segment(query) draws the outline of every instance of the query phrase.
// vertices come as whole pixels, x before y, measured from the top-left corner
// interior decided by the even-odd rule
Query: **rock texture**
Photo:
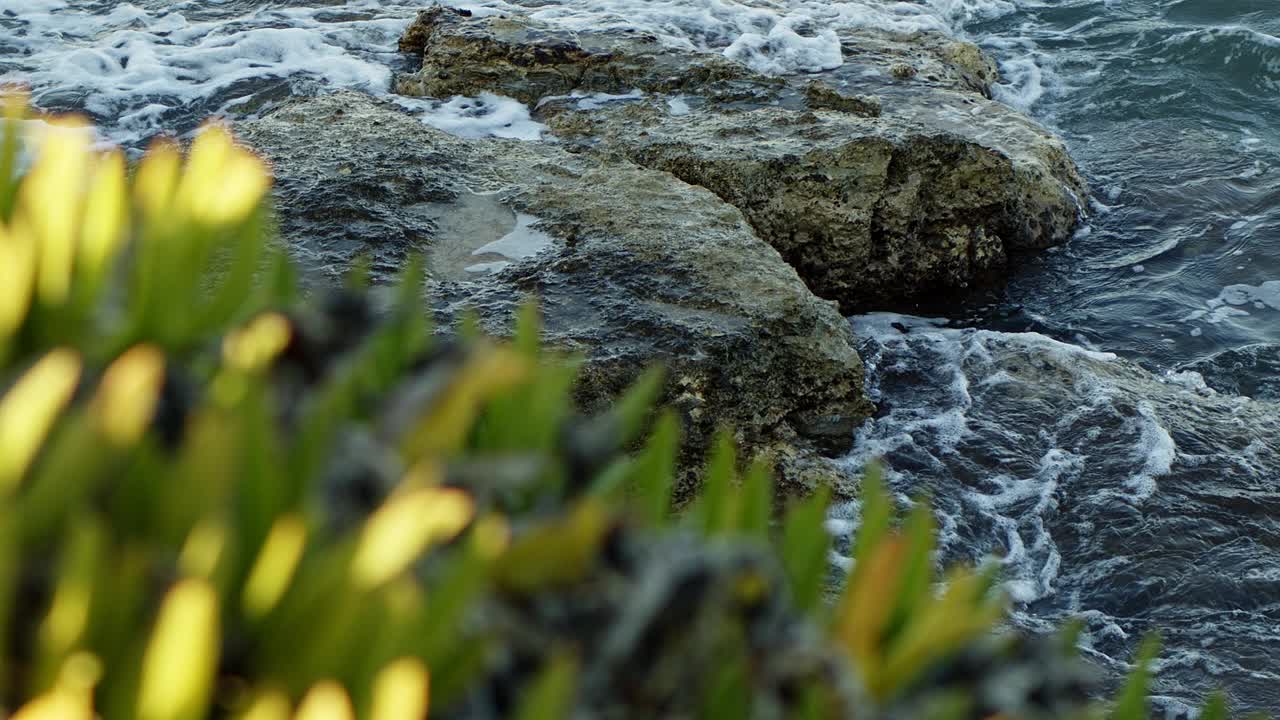
[[[531,104],[548,97],[578,92],[614,92],[621,88],[639,88],[652,92],[691,92],[729,91],[737,83],[743,92],[753,92],[756,85],[781,85],[780,81],[757,75],[741,64],[718,56],[697,56],[697,62],[690,62],[690,56],[670,52],[652,36],[636,32],[575,33],[552,28],[519,16],[491,15],[474,18],[469,11],[436,6],[422,12],[399,41],[400,51],[424,55],[420,72],[398,77],[393,88],[401,94],[440,97],[474,94],[482,90],[503,94]]]
[[[731,424],[753,450],[770,452],[795,491],[825,478],[820,454],[841,452],[871,407],[863,395],[863,373],[850,330],[834,304],[816,298],[777,251],[759,239],[742,213],[709,191],[625,161],[571,153],[556,145],[497,140],[465,140],[431,129],[394,107],[356,93],[296,100],[239,128],[242,139],[274,163],[283,236],[316,269],[339,273],[359,247],[389,262],[396,253],[415,248],[427,251],[434,302],[446,321],[473,307],[492,331],[507,332],[518,305],[530,294],[540,298],[549,343],[587,356],[581,397],[588,408],[618,394],[646,365],[663,361],[670,369],[666,399],[685,416],[690,457],[700,455],[717,424]]]
[[[1059,140],[1020,113],[989,99],[996,68],[975,46],[929,34],[901,35],[870,31],[845,36],[842,68],[801,78],[765,78],[719,55],[672,51],[640,33],[568,32],[517,15],[476,17],[439,7],[423,12],[403,38],[402,49],[423,54],[421,70],[396,80],[398,93],[440,96],[496,91],[533,104],[552,129],[575,148],[624,158],[708,189],[742,211],[760,236],[780,251],[818,295],[838,301],[846,312],[904,305],[1000,278],[1008,268],[1011,254],[1064,242],[1074,230],[1086,188]],[[635,94],[632,101],[581,102],[582,93]]]
[[[909,304],[1001,277],[1016,252],[1060,243],[1072,234],[1085,188],[1060,142],[1032,121],[989,98],[997,69],[976,46],[935,35],[862,31],[842,37],[845,62],[837,69],[801,77],[766,77],[723,55],[672,50],[644,32],[569,32],[516,14],[479,16],[438,6],[422,12],[402,38],[401,50],[422,55],[420,70],[396,78],[396,92],[440,98],[493,92],[523,100],[559,139],[552,143],[464,140],[429,129],[394,106],[352,93],[298,100],[241,128],[248,142],[276,163],[283,235],[314,270],[338,274],[358,252],[372,255],[375,274],[390,275],[414,249],[427,253],[436,310],[446,322],[475,307],[489,330],[505,333],[520,302],[539,297],[550,342],[587,357],[581,396],[588,409],[619,393],[645,366],[660,361],[671,369],[666,399],[686,417],[690,458],[700,454],[716,425],[733,425],[752,450],[773,454],[785,478],[799,488],[840,476],[819,458],[844,451],[871,408],[862,391],[862,366],[841,313]]]

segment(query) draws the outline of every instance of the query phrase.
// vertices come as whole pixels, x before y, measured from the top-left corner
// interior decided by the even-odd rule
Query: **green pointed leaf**
[[[766,460],[758,458],[749,468],[742,483],[740,516],[737,526],[745,534],[768,539],[772,517],[774,487],[771,467]]]
[[[513,343],[516,349],[531,360],[535,360],[539,357],[541,345],[541,318],[537,301],[531,298],[520,306],[517,316]]]
[[[457,324],[456,335],[458,340],[464,343],[476,342],[484,337],[484,333],[481,326],[481,319],[477,311],[472,308],[467,308],[461,313]]]
[[[574,703],[578,673],[578,663],[572,655],[563,652],[554,656],[531,684],[525,689],[515,717],[519,720],[563,720],[570,717],[570,712]]]
[[[807,686],[804,690],[801,697],[787,717],[791,720],[829,720],[834,717],[832,693],[825,685],[818,681]]]
[[[726,653],[728,662],[711,670],[712,679],[705,692],[701,711],[699,715],[701,720],[738,720],[751,717],[751,697],[745,665],[745,647],[731,654]]]
[[[12,212],[19,184],[16,174],[20,135],[20,122],[26,114],[25,103],[20,103],[16,99],[3,97],[4,91],[0,88],[0,112],[4,115],[0,119],[0,221],[8,221]]]
[[[1198,720],[1228,720],[1229,716],[1229,709],[1226,695],[1220,689],[1210,694],[1201,709]]]
[[[672,498],[680,431],[679,422],[673,410],[665,410],[660,414],[648,443],[633,467],[633,482],[639,514],[647,524],[653,527],[661,527],[667,524],[671,515]]]
[[[344,285],[348,290],[357,291],[362,291],[370,287],[371,275],[371,256],[366,252],[362,252],[353,259],[344,277]]]
[[[922,498],[914,506],[904,526],[904,535],[907,542],[907,549],[903,560],[905,567],[902,572],[897,590],[897,604],[888,626],[886,641],[891,644],[893,635],[912,620],[923,603],[928,600],[934,580],[934,548],[935,530],[931,506]]]
[[[818,490],[814,495],[795,504],[788,511],[784,519],[781,551],[784,568],[790,584],[793,600],[799,608],[809,611],[819,607],[829,571],[829,558],[831,539],[824,526],[830,500],[830,489],[825,487]]]
[[[420,253],[414,253],[407,259],[403,268],[399,275],[396,293],[398,309],[414,313],[425,312],[424,301],[424,288],[426,277],[426,266],[425,257]]]
[[[1158,636],[1153,633],[1144,638],[1139,647],[1134,665],[1111,710],[1108,720],[1149,720],[1150,706],[1148,695],[1152,673],[1152,666],[1159,653],[1161,644]]]
[[[739,495],[734,487],[736,475],[736,449],[732,434],[726,430],[721,430],[715,436],[704,477],[702,492],[697,502],[696,522],[705,535],[711,536],[733,532],[739,515]]]
[[[1066,620],[1057,630],[1057,644],[1062,653],[1067,656],[1074,657],[1078,651],[1078,645],[1081,636],[1087,625],[1084,618],[1077,617]]]
[[[892,501],[884,485],[882,467],[877,463],[872,463],[865,470],[861,486],[861,498],[862,506],[861,521],[856,538],[853,555],[855,563],[868,558],[873,549],[878,546],[888,533],[893,515],[893,506]]]
[[[666,373],[659,367],[648,368],[630,387],[614,407],[612,411],[618,426],[621,441],[624,445],[636,438],[642,430],[662,389]]]

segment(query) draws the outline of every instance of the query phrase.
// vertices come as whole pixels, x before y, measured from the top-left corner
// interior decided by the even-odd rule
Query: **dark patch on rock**
[[[849,95],[834,89],[820,81],[811,81],[805,89],[808,106],[815,110],[833,110],[866,117],[879,117],[882,113],[882,106],[878,97],[866,95]]]

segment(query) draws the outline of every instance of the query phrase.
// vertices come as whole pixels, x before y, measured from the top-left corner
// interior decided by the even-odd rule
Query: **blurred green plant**
[[[586,718],[584,706],[616,718],[1099,717],[1083,668],[1060,641],[1049,655],[994,631],[1005,609],[991,570],[955,569],[939,577],[931,510],[921,501],[898,528],[892,501],[874,468],[866,477],[852,571],[840,597],[832,601],[826,490],[780,509],[767,465],[740,467],[731,434],[719,435],[704,473],[702,495],[678,516],[671,511],[680,425],[671,411],[651,412],[663,384],[660,371],[645,374],[604,416],[580,418],[570,400],[577,362],[541,349],[537,312],[528,305],[507,345],[464,332],[451,341],[434,337],[423,302],[422,265],[408,264],[389,310],[375,311],[357,267],[347,289],[302,299],[284,252],[268,241],[268,168],[217,124],[200,130],[185,157],[175,142],[158,142],[131,174],[119,151],[95,152],[87,125],[65,117],[30,123],[24,97],[8,96],[0,145],[0,639],[0,706],[20,720],[245,718],[251,720],[449,717]],[[1125,720],[1144,717],[1150,647],[1110,716]],[[992,693],[980,679],[1026,666],[1041,674]],[[1225,716],[1223,700],[1214,698],[1204,716]]]

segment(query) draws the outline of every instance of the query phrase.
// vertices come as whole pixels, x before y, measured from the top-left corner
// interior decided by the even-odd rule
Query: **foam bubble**
[[[843,56],[839,38],[833,30],[824,29],[811,36],[802,35],[796,28],[797,21],[793,18],[785,18],[772,26],[767,34],[755,33],[743,33],[724,51],[725,56],[742,62],[757,72],[768,74],[783,74],[794,70],[815,71],[835,69],[843,65]]]
[[[1156,479],[1170,472],[1177,453],[1174,441],[1168,430],[1161,424],[1151,404],[1145,401],[1137,404],[1138,417],[1131,421],[1139,427],[1140,437],[1133,453],[1134,460],[1142,463],[1141,470],[1127,480],[1126,484],[1133,492],[1133,499],[1140,501],[1150,498],[1156,491]]]
[[[115,142],[135,146],[156,133],[191,130],[209,114],[256,111],[265,97],[280,97],[279,86],[305,80],[387,96],[392,66],[403,61],[396,47],[399,36],[418,11],[435,4],[435,0],[345,0],[286,7],[262,3],[245,12],[241,6],[186,0],[165,4],[134,4],[112,0],[0,0],[0,29],[17,51],[0,68],[0,82],[20,81],[32,85],[37,105],[53,109],[82,108],[93,113]],[[569,30],[623,28],[650,33],[669,46],[728,55],[765,74],[825,71],[843,63],[839,31],[854,28],[956,32],[966,23],[1013,13],[1015,5],[1004,0],[926,0],[922,2],[867,0],[599,0],[589,3],[561,0],[533,3],[502,0],[449,0],[445,3],[482,15],[515,11]],[[512,114],[512,124],[493,124],[494,134],[504,137],[541,137],[541,130],[523,122],[516,107],[497,107]],[[478,125],[459,121],[448,99],[433,113],[438,126],[474,131]],[[675,114],[685,111],[677,100],[669,106]],[[611,102],[610,98],[589,98],[584,102]]]
[[[423,122],[440,130],[464,137],[494,137],[534,141],[542,139],[546,126],[532,119],[528,106],[514,99],[490,93],[482,93],[475,97],[456,96],[446,101],[399,97],[392,98],[396,104],[419,115]]]
[[[1280,311],[1280,281],[1266,281],[1258,285],[1238,284],[1230,285],[1224,288],[1215,300],[1226,305],[1237,306],[1251,304],[1260,309],[1264,307]]]

